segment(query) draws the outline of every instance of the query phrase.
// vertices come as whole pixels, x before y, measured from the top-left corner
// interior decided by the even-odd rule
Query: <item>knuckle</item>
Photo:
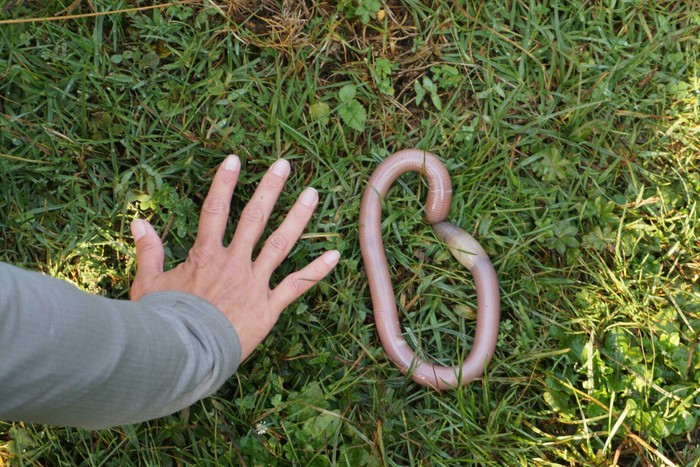
[[[265,220],[265,214],[263,210],[256,204],[248,204],[243,210],[241,214],[242,219],[252,222],[257,223],[263,223]]]
[[[211,258],[211,250],[209,247],[201,245],[194,245],[190,250],[186,262],[198,269],[204,267],[210,262]]]
[[[294,275],[289,276],[289,286],[292,291],[297,294],[301,294],[307,289],[309,285],[309,281],[301,277],[297,274],[292,274]]]
[[[267,239],[267,244],[276,250],[281,251],[285,251],[289,245],[289,241],[286,236],[278,233],[274,233]]]
[[[202,207],[203,212],[211,214],[221,214],[226,212],[227,208],[226,204],[223,199],[219,198],[207,198],[204,203]]]

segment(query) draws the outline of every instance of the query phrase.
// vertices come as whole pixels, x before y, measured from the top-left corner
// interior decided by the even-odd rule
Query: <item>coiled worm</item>
[[[369,285],[377,330],[382,344],[390,358],[402,373],[411,375],[412,379],[419,384],[439,389],[454,388],[481,377],[495,350],[499,325],[500,307],[499,288],[495,270],[485,251],[473,237],[461,229],[445,221],[449,212],[452,196],[451,181],[448,173],[438,158],[431,153],[416,149],[405,149],[394,154],[382,162],[373,173],[363,194],[360,211],[359,225],[360,245]],[[381,236],[381,204],[391,185],[399,176],[409,171],[416,171],[424,176],[428,184],[425,219],[432,225],[438,238],[445,243],[458,261],[470,270],[473,276],[477,295],[477,321],[472,349],[462,364],[454,366],[440,366],[425,361],[417,356],[404,339],[399,321],[395,298]]]

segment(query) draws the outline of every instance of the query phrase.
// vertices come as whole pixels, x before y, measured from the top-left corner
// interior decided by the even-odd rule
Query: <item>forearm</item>
[[[83,427],[94,429],[137,422],[170,414],[216,391],[237,369],[240,359],[240,346],[237,334],[225,316],[208,302],[195,296],[179,292],[161,292],[148,295],[137,302],[113,300],[83,292],[65,282],[0,263],[0,419]]]

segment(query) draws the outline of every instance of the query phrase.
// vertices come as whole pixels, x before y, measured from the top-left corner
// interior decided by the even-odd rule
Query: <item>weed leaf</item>
[[[345,102],[339,107],[338,112],[343,122],[349,127],[358,131],[362,131],[365,129],[366,117],[366,112],[364,107],[357,100],[353,99],[351,101]]]
[[[329,120],[330,113],[330,109],[329,105],[323,102],[318,102],[311,105],[309,109],[309,115],[312,121],[318,122],[324,125],[328,124]]]

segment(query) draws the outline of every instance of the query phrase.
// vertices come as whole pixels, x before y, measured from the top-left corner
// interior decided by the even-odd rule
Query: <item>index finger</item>
[[[240,161],[237,156],[231,155],[226,158],[217,171],[203,205],[198,228],[196,243],[214,246],[222,246],[224,233],[229,220],[229,214],[231,199],[240,171]]]

